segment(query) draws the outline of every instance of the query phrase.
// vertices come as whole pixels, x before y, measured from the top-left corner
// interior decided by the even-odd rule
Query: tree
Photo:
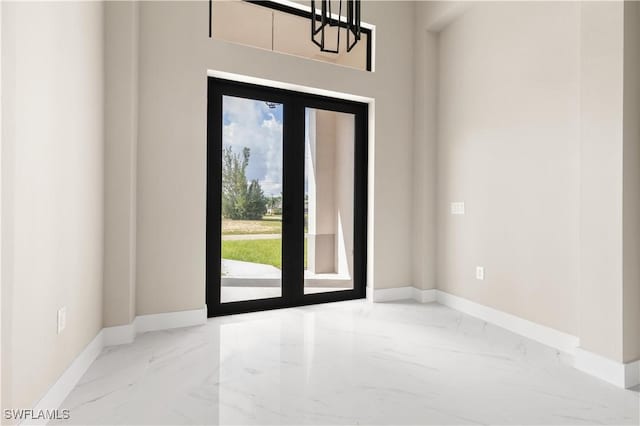
[[[257,220],[261,219],[267,210],[266,205],[266,198],[257,180],[252,180],[248,188],[247,194],[246,213],[245,218],[251,220]]]
[[[246,169],[249,163],[250,155],[250,149],[246,147],[243,149],[241,154],[234,154],[231,147],[225,147],[223,151],[222,192],[222,213],[223,217],[236,220],[254,220],[261,219],[266,211],[266,199],[258,181],[253,179],[249,184],[246,175]]]

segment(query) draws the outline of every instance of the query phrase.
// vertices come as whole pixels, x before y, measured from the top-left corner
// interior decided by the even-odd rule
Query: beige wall
[[[640,79],[638,3],[615,2],[536,2],[502,3],[484,2],[471,5],[463,3],[429,3],[417,6],[415,131],[414,174],[416,180],[414,278],[421,288],[432,288],[428,254],[432,252],[428,235],[437,228],[435,279],[437,288],[580,337],[582,348],[624,363],[640,358],[640,171]],[[465,216],[451,216],[449,203],[462,200],[467,204]],[[435,221],[429,206],[433,187],[437,188]],[[485,281],[475,280],[475,266],[485,266]],[[426,269],[419,270],[422,258]]]
[[[334,166],[335,164],[334,198],[335,212],[334,210],[335,232],[335,271],[340,274],[353,277],[354,223],[354,183],[355,143],[354,139],[355,131],[355,115],[343,113],[335,113],[336,132]]]
[[[415,3],[414,24],[414,86],[413,106],[414,126],[413,130],[414,144],[412,155],[413,180],[412,223],[412,274],[414,287],[425,289],[433,289],[437,287],[436,276],[436,265],[438,256],[436,248],[437,237],[436,202],[437,157],[439,80],[439,33],[443,28],[463,15],[473,4],[467,2],[447,1],[419,1]]]
[[[102,3],[3,3],[2,16],[2,197],[2,240],[3,328],[2,359],[3,385],[3,407],[29,408],[38,400],[76,356],[95,336],[102,325],[103,123],[103,27]],[[57,308],[67,306],[67,327],[61,335],[56,334]]]
[[[207,69],[213,69],[376,98],[375,144],[369,153],[376,172],[370,179],[374,215],[369,218],[373,234],[370,278],[377,289],[411,284],[410,227],[412,195],[407,189],[411,187],[412,105],[412,26],[405,23],[412,20],[414,4],[401,2],[370,2],[363,10],[363,20],[377,25],[376,56],[385,59],[377,63],[375,74],[214,40],[207,39],[207,2],[145,2],[140,5],[140,112],[138,158],[137,255],[137,314],[142,314],[200,308],[204,305],[205,271],[206,100]]]
[[[309,151],[311,163],[309,177],[309,208],[313,213],[309,219],[309,232],[313,234],[326,235],[335,235],[335,228],[334,185],[336,149],[336,113],[329,111],[310,109],[307,113],[309,117]]]
[[[618,2],[594,2],[581,4],[581,142],[580,151],[581,173],[580,217],[581,276],[579,298],[580,327],[579,334],[582,348],[621,361],[622,357],[623,202],[623,5]]]
[[[110,326],[129,324],[135,316],[136,202],[136,191],[138,119],[138,2],[105,2],[105,159],[104,209],[105,213],[104,278],[103,298],[104,310],[104,326]]]
[[[438,34],[428,29],[427,23],[441,13],[436,13],[431,9],[435,3],[427,2],[418,2],[415,7],[414,20],[414,65],[413,130],[414,144],[412,154],[413,185],[412,190],[412,270],[413,286],[423,289],[436,289],[436,169],[437,121],[437,96],[438,74],[437,56],[438,46]]]
[[[355,127],[355,116],[351,114],[311,109],[308,112],[308,134],[306,150],[308,157],[307,170],[309,203],[308,208],[308,270],[314,273],[338,273],[344,276],[352,277],[353,268],[354,164],[355,146],[354,141]]]
[[[305,165],[305,171],[308,184],[307,192],[308,196],[308,219],[307,248],[308,270],[313,273],[326,273],[335,272],[336,212],[336,206],[334,206],[334,177],[336,169],[335,161],[336,157],[336,112],[308,109],[306,113],[308,117],[307,121],[305,157],[309,156],[308,161]]]
[[[580,5],[568,3],[483,3],[472,7],[439,33],[439,66],[437,170],[437,284],[440,289],[569,333],[578,334],[577,298],[579,279],[579,135]],[[451,216],[450,202],[465,201],[465,216]],[[485,281],[475,280],[475,266],[485,267]]]
[[[624,8],[624,86],[623,165],[623,230],[624,269],[623,274],[623,361],[628,362],[640,359],[640,2],[626,2]]]

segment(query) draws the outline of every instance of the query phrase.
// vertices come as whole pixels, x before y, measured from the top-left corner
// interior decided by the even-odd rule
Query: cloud
[[[239,153],[246,147],[250,149],[250,158],[246,176],[250,180],[257,179],[266,195],[280,195],[282,191],[282,138],[283,130],[282,121],[283,105],[277,104],[272,110],[265,102],[228,96],[223,96],[223,147],[231,146],[234,152]]]

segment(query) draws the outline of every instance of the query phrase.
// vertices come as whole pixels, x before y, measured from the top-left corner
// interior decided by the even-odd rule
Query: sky
[[[247,169],[247,178],[250,181],[257,178],[266,196],[280,196],[282,191],[282,138],[283,106],[277,103],[275,108],[270,108],[265,102],[254,100],[228,96],[223,96],[223,147],[231,146],[235,153],[241,153],[244,147],[250,148],[250,157]]]
[[[235,154],[239,154],[245,146],[250,148],[250,157],[247,169],[247,177],[249,181],[257,179],[266,196],[282,196],[282,145],[283,123],[283,104],[275,104],[275,108],[271,108],[263,101],[227,96],[223,96],[223,144],[224,148],[231,146]],[[304,184],[306,194],[308,190],[308,178],[312,162],[309,149],[309,108],[305,108],[305,165],[306,171]]]

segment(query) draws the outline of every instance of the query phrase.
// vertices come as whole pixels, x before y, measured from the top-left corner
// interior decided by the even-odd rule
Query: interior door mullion
[[[206,304],[211,308],[219,306],[221,301],[220,288],[221,266],[220,260],[221,256],[221,248],[220,244],[221,236],[220,222],[221,218],[221,201],[219,191],[222,180],[222,171],[219,163],[222,152],[222,93],[219,87],[213,80],[209,78],[208,83],[207,143],[207,193],[206,197],[207,209],[206,248],[206,283],[217,282],[216,289],[207,288],[206,297]]]
[[[283,177],[283,252],[282,256],[283,286],[283,296],[286,302],[295,303],[303,298],[304,287],[304,148],[305,126],[304,105],[292,96],[284,103],[283,150],[284,154]]]

